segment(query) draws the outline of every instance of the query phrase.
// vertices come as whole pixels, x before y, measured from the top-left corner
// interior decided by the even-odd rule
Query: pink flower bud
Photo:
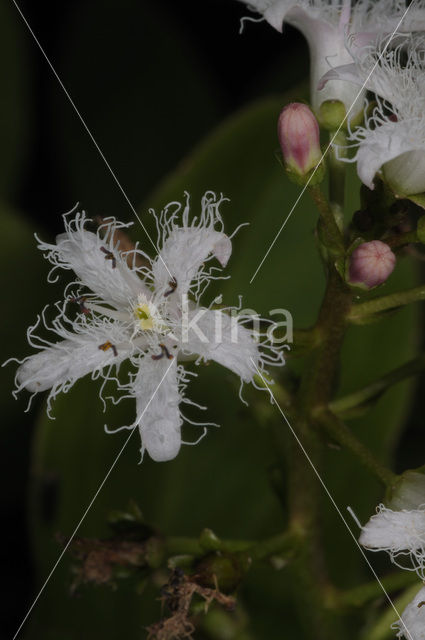
[[[375,287],[386,281],[394,269],[396,261],[396,257],[388,245],[378,240],[361,244],[354,250],[351,256],[349,268],[349,283],[361,285],[368,289]]]
[[[278,136],[284,160],[288,169],[299,175],[304,176],[313,169],[320,161],[322,156],[320,146],[320,133],[318,123],[313,113],[307,105],[300,103],[291,103],[284,108],[280,114],[278,122]]]

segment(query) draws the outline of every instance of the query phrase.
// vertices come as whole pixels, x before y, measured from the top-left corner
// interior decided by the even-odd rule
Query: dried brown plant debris
[[[102,540],[94,539],[76,538],[73,542],[70,548],[72,554],[76,557],[79,562],[79,566],[77,570],[77,576],[72,588],[74,591],[80,584],[91,583],[98,585],[106,584],[108,583],[113,584],[113,580],[114,570],[118,567],[140,568],[146,566],[146,544],[136,542],[117,540]]]
[[[212,602],[216,602],[229,610],[233,610],[236,604],[234,598],[221,593],[217,587],[213,589],[204,587],[199,584],[196,576],[186,576],[180,569],[176,569],[172,573],[168,582],[162,589],[161,599],[163,606],[167,608],[171,615],[148,627],[148,640],[182,640],[186,638],[192,639],[195,628],[190,618],[190,607],[195,594],[200,596],[205,602],[205,614]]]

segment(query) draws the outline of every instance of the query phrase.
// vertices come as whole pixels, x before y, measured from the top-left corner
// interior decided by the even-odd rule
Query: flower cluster
[[[343,103],[347,112],[354,116],[361,112],[365,95],[364,86],[360,90],[348,80],[337,82],[330,78],[326,85],[320,83],[322,76],[332,68],[353,63],[353,56],[385,34],[391,34],[398,28],[404,32],[425,30],[425,16],[423,10],[425,3],[421,0],[413,4],[405,13],[409,3],[404,0],[362,0],[355,2],[348,0],[240,0],[253,10],[260,13],[276,30],[281,31],[285,22],[299,29],[305,37],[309,45],[311,64],[311,99],[314,110],[319,114],[322,103],[329,100],[337,100]]]
[[[357,161],[357,171],[362,182],[372,189],[375,176],[381,169],[386,180],[399,195],[411,195],[425,192],[425,115],[424,111],[425,89],[425,37],[418,34],[393,37],[396,44],[391,50],[388,46],[388,38],[381,39],[376,45],[368,47],[356,58],[354,63],[337,68],[327,73],[323,80],[338,79],[351,82],[355,85],[364,86],[376,95],[376,105],[370,114],[366,113],[365,124],[351,129],[349,141],[358,150],[353,160]]]
[[[208,264],[214,258],[225,268],[232,251],[231,236],[225,235],[219,208],[225,199],[208,191],[202,199],[200,216],[190,216],[188,194],[184,204],[171,202],[156,219],[161,249],[153,260],[137,246],[129,251],[120,250],[119,237],[126,225],[111,218],[106,220],[94,231],[88,229],[92,221],[83,213],[70,212],[64,216],[65,232],[57,237],[54,245],[39,241],[38,246],[53,265],[50,280],[57,269],[73,270],[78,279],[65,287],[65,301],[56,306],[57,315],[49,324],[46,309],[28,331],[29,343],[40,351],[21,362],[16,375],[17,392],[24,388],[33,394],[49,389],[48,408],[58,393],[67,392],[78,379],[88,374],[103,380],[102,390],[107,382],[115,383],[121,393],[120,398],[129,397],[136,399],[136,420],[127,429],[139,428],[142,441],[142,456],[145,449],[155,461],[170,460],[176,456],[181,446],[182,403],[195,404],[185,397],[186,384],[195,373],[184,368],[182,362],[192,360],[196,364],[212,359],[240,376],[241,383],[253,382],[256,374],[268,364],[283,365],[282,350],[272,344],[269,335],[255,335],[249,324],[253,317],[238,314],[234,307],[216,309],[200,306],[200,298],[211,280],[220,278],[219,269]],[[48,341],[35,333],[42,323],[59,340]],[[132,368],[123,381],[118,378],[120,366],[127,359]]]

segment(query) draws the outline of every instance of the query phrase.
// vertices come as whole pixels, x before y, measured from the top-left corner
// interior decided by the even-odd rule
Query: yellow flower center
[[[154,327],[154,318],[151,312],[150,307],[148,303],[143,303],[137,305],[134,310],[134,314],[138,320],[138,324],[142,330],[152,330]]]

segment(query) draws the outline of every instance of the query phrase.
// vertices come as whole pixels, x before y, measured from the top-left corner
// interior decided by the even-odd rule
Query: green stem
[[[331,207],[327,199],[323,193],[319,185],[309,186],[309,192],[319,212],[322,223],[320,228],[321,232],[320,234],[327,249],[331,251],[334,256],[339,257],[344,255],[345,249],[343,237],[339,226],[338,225]]]
[[[352,294],[350,290],[341,279],[335,268],[331,268],[326,292],[318,318],[317,327],[321,337],[320,344],[313,354],[310,364],[306,369],[301,385],[299,403],[302,411],[308,408],[307,412],[314,413],[318,406],[327,406],[332,398],[337,381],[341,348],[347,325],[346,319],[350,312],[352,298]]]
[[[377,314],[395,309],[417,301],[425,300],[425,285],[418,286],[409,290],[387,295],[354,305],[348,317],[351,322],[361,322]]]
[[[387,487],[392,487],[395,483],[397,479],[397,475],[385,467],[378,461],[370,450],[360,441],[353,434],[344,423],[328,410],[322,410],[317,416],[317,421],[327,434],[339,444],[348,450],[359,459],[360,462],[370,471]]]
[[[317,327],[311,327],[313,328],[302,330],[293,330],[293,344],[291,345],[291,349],[285,356],[289,358],[305,354],[318,346],[321,337],[320,332]]]
[[[296,536],[285,531],[284,533],[273,536],[260,541],[228,540],[223,540],[216,538],[214,541],[214,548],[207,549],[200,543],[199,539],[184,537],[172,537],[166,538],[163,542],[164,549],[168,555],[191,555],[200,557],[211,551],[219,551],[231,554],[243,554],[255,561],[259,560],[263,560],[273,555],[282,554],[292,555],[297,544]]]
[[[321,534],[320,486],[312,476],[312,472],[298,443],[292,440],[288,448],[287,464],[289,480],[289,494],[290,528],[299,538],[299,551],[292,561],[290,567],[294,577],[294,593],[301,611],[309,610],[309,618],[304,621],[314,629],[317,640],[333,640],[343,636],[339,621],[328,610],[323,596],[330,588],[324,556]],[[351,293],[342,281],[334,267],[330,264],[328,283],[317,324],[321,339],[304,371],[296,401],[296,415],[293,419],[293,425],[302,443],[316,467],[320,467],[320,445],[317,432],[313,428],[312,412],[316,408],[327,404],[332,397],[339,366],[340,352],[346,326],[346,318],[351,302]]]
[[[359,607],[363,606],[370,601],[382,597],[382,586],[375,580],[346,591],[340,594],[336,594],[334,606],[338,606]],[[381,583],[385,590],[390,594],[410,586],[418,583],[417,575],[413,572],[405,571],[399,571],[380,578]]]
[[[296,550],[298,543],[298,538],[292,533],[285,532],[266,539],[253,545],[244,552],[248,556],[254,561],[257,560],[262,560],[275,555],[286,554],[284,555],[292,556]]]
[[[359,411],[366,409],[372,401],[377,400],[389,387],[417,374],[425,369],[425,354],[416,358],[395,369],[389,373],[367,385],[363,388],[331,402],[329,408],[333,414],[341,416],[349,416],[358,415]]]

